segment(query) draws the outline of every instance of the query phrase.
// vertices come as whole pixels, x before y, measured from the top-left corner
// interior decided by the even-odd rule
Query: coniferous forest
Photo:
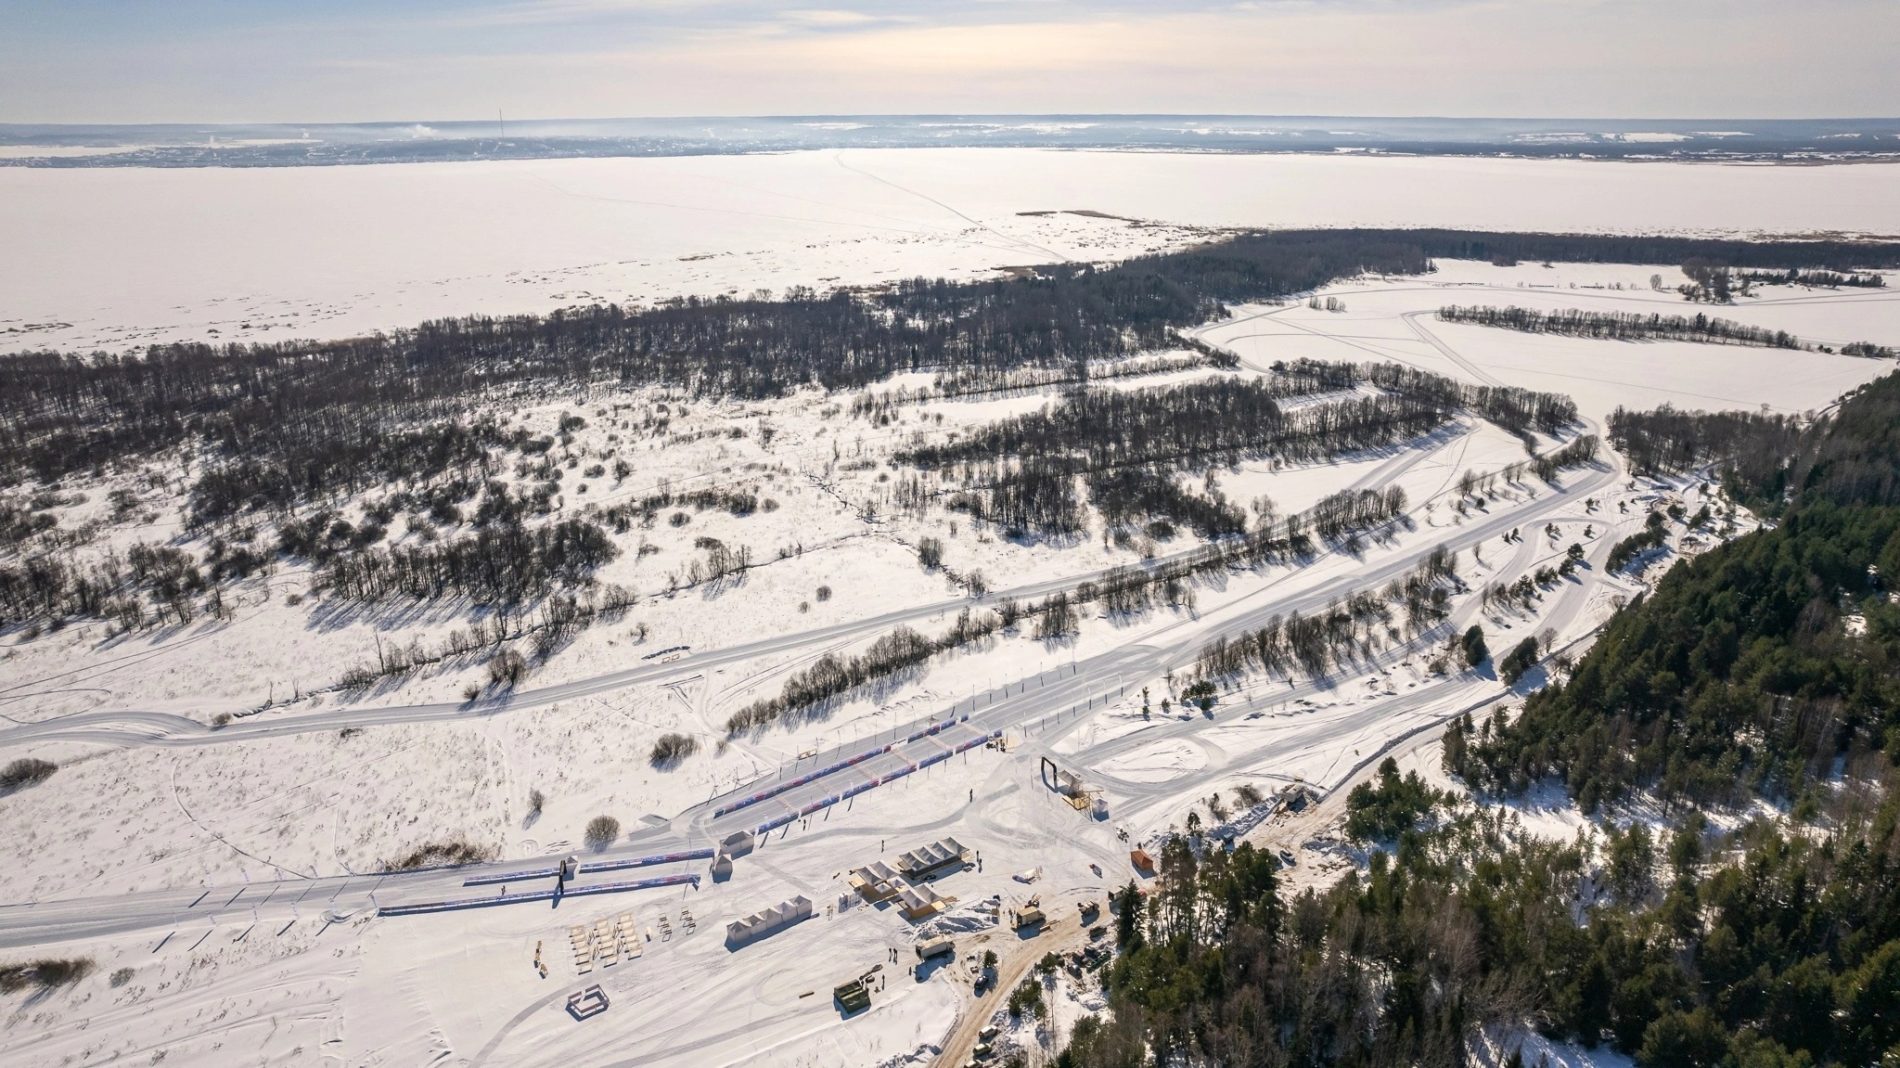
[[[1081,1023],[1057,1063],[1076,1067],[1148,1064],[1464,1064],[1473,1032],[1486,1025],[1527,1026],[1585,1046],[1607,1046],[1661,1068],[1900,1063],[1900,775],[1900,611],[1887,580],[1900,570],[1900,376],[1888,376],[1849,398],[1835,416],[1798,430],[1776,422],[1766,432],[1795,435],[1796,449],[1775,472],[1727,467],[1733,491],[1775,522],[1670,570],[1654,593],[1622,611],[1566,681],[1533,694],[1520,717],[1455,721],[1445,740],[1446,768],[1486,794],[1507,798],[1552,777],[1587,811],[1642,793],[1669,816],[1675,830],[1610,826],[1600,852],[1514,834],[1497,810],[1443,804],[1390,775],[1354,808],[1385,843],[1367,869],[1320,893],[1284,895],[1250,849],[1198,858],[1182,839],[1163,856],[1163,880],[1152,894],[1123,893],[1123,951],[1106,972],[1114,1019]],[[1690,453],[1720,461],[1753,439],[1732,420],[1687,421],[1664,412]],[[1757,798],[1778,807],[1793,823],[1742,818],[1715,832],[1700,814],[1708,806],[1745,816]]]

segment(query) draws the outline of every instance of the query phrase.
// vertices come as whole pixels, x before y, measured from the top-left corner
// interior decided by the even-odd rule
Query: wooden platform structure
[[[623,960],[633,960],[643,955],[643,946],[633,912],[627,910],[616,917],[603,917],[591,925],[573,925],[568,930],[577,975],[588,975],[597,964],[603,967],[611,967]]]

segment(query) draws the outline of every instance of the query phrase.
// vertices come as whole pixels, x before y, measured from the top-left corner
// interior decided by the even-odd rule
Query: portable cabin
[[[732,857],[742,856],[752,852],[755,847],[755,837],[752,832],[743,830],[734,832],[723,839],[720,844],[720,851]]]

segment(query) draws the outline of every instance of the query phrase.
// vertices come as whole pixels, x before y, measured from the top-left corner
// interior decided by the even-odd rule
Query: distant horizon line
[[[1445,114],[1413,115],[1381,114],[1235,112],[1067,112],[1053,111],[1005,112],[942,111],[938,112],[847,112],[557,116],[499,116],[507,122],[540,123],[738,121],[776,121],[912,119],[1202,119],[1414,122],[1647,124],[1734,123],[1761,125],[1839,122],[1847,123],[1900,122],[1900,115],[1820,115],[1793,117],[1706,116],[1637,117],[1612,116],[1459,115]],[[173,120],[56,122],[0,119],[0,129],[19,128],[45,129],[280,126],[345,127],[427,124],[450,125],[480,125],[497,123],[497,117],[431,118],[410,116],[398,118],[338,120],[262,119],[238,120]]]

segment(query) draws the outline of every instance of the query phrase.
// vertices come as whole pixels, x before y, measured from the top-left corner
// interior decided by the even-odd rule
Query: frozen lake
[[[244,169],[0,169],[6,256],[0,264],[0,348],[121,349],[158,341],[346,336],[456,314],[541,312],[570,304],[876,283],[917,275],[968,277],[1061,258],[1101,260],[1193,242],[1205,227],[1388,225],[1550,230],[1800,235],[1900,233],[1900,163],[1791,166],[1477,158],[1078,152],[1034,149],[893,149],[755,155]]]

